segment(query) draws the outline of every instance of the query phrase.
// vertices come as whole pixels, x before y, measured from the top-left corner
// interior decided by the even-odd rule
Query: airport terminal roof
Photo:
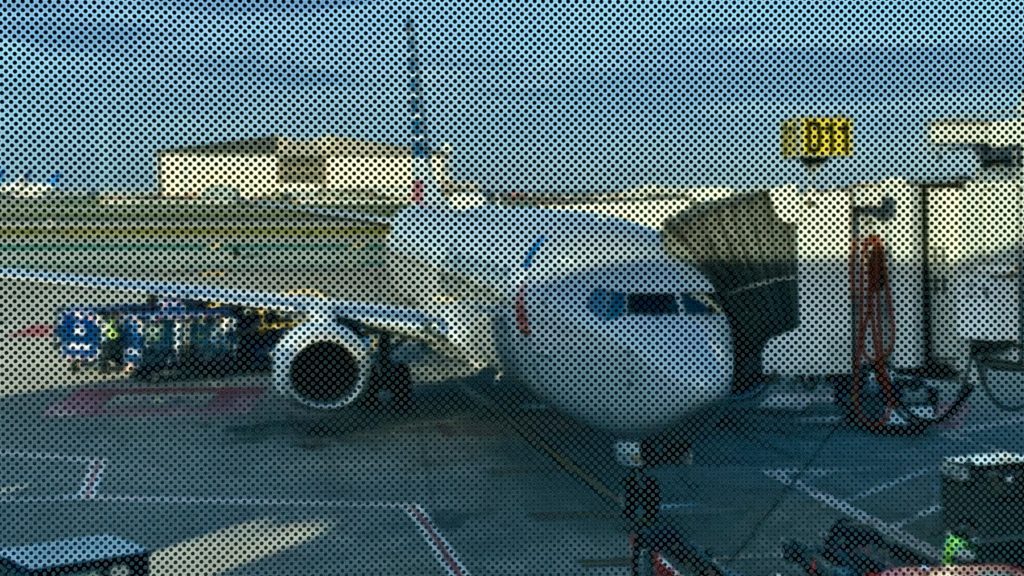
[[[335,157],[404,157],[411,156],[411,147],[394,145],[383,143],[329,135],[313,139],[294,139],[278,135],[162,149],[157,154],[233,155],[256,156],[312,156]]]
[[[1006,120],[946,120],[932,122],[929,126],[929,137],[932,144],[947,145],[982,145],[999,148],[1024,145],[1024,117]]]

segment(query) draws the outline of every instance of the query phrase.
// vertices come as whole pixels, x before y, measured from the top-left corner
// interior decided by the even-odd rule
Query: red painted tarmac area
[[[38,338],[53,337],[54,328],[53,325],[47,324],[33,324],[14,331],[9,334],[9,338]]]
[[[99,388],[88,388],[75,391],[71,395],[47,409],[46,415],[52,417],[94,416],[211,415],[244,414],[250,412],[263,396],[264,389],[256,387],[154,387],[133,389]]]

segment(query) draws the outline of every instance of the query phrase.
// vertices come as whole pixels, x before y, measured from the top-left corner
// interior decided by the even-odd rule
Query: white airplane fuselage
[[[586,423],[625,438],[640,438],[669,429],[728,396],[732,385],[732,341],[728,319],[711,305],[701,308],[714,288],[698,270],[667,257],[658,231],[618,219],[594,214],[563,212],[540,208],[485,205],[466,211],[412,205],[398,214],[392,225],[388,251],[395,290],[406,303],[450,317],[449,336],[476,368],[492,367],[514,377],[557,408]]]

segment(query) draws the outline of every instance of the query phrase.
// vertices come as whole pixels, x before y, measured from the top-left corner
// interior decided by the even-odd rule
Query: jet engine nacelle
[[[278,392],[290,395],[304,405],[320,409],[335,409],[351,405],[367,391],[373,361],[369,339],[359,335],[344,326],[328,323],[311,323],[301,325],[288,332],[272,350],[272,375],[274,384]]]

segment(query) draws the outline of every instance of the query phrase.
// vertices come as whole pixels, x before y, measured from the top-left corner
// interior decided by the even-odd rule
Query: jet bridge
[[[1021,170],[1024,141],[1024,116],[1013,120],[993,121],[954,120],[934,122],[929,128],[929,136],[933,144],[971,150],[976,154],[979,170],[976,177],[965,184],[961,194],[947,201],[947,223],[955,234],[954,252],[948,255],[959,267],[958,280],[955,286],[957,322],[962,336],[971,340],[1024,342],[1024,301],[1019,297],[1024,291],[1024,278],[1019,271],[1024,258],[1024,182]]]
[[[1006,268],[999,290],[970,288],[978,279],[970,252],[1006,260],[1006,250],[1018,244],[1020,228],[1006,219],[1014,220],[1022,197],[1016,185],[982,183],[927,185],[897,179],[841,189],[806,191],[791,187],[744,193],[702,203],[667,220],[664,229],[666,249],[676,257],[699,267],[714,283],[723,307],[731,317],[736,344],[737,388],[741,389],[765,375],[794,376],[821,376],[850,374],[854,312],[850,289],[850,256],[852,237],[875,236],[884,243],[896,334],[890,365],[899,370],[915,371],[938,366],[961,368],[971,341],[1013,339],[1016,314],[1009,314],[1012,269]],[[984,208],[978,211],[978,189],[988,190]],[[966,237],[969,231],[995,229],[1000,231]],[[983,301],[985,295],[1004,298],[1003,304]]]
[[[730,318],[734,337],[736,388],[741,390],[759,381],[762,372],[761,351],[771,338],[794,329],[799,325],[797,287],[798,257],[796,225],[778,217],[769,192],[735,195],[701,204],[666,221],[664,227],[667,248],[676,258],[696,264],[715,286],[720,305]]]

